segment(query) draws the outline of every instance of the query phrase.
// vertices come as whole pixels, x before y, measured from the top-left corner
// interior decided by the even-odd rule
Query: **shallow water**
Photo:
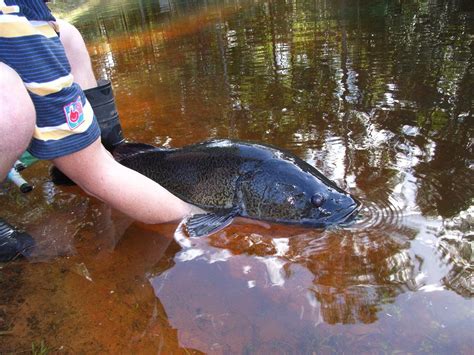
[[[4,218],[29,230],[39,244],[32,259],[0,265],[0,353],[28,351],[42,343],[50,352],[93,353],[113,352],[164,353],[471,353],[474,346],[472,331],[474,324],[473,238],[474,234],[473,73],[474,10],[470,1],[234,1],[216,2],[87,0],[73,6],[66,1],[56,1],[55,10],[82,30],[97,73],[112,80],[125,133],[129,139],[159,145],[178,147],[210,138],[227,137],[263,142],[283,147],[309,162],[361,200],[364,208],[355,224],[344,228],[314,230],[274,225],[267,227],[240,221],[207,238],[188,239],[178,225],[146,226],[135,223],[75,188],[56,188],[49,180],[47,162],[38,163],[23,173],[36,187],[26,196],[6,184],[0,199]]]

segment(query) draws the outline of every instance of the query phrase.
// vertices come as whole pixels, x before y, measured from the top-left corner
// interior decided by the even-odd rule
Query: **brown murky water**
[[[126,137],[132,140],[175,147],[215,137],[229,137],[269,143],[289,150],[312,164],[364,202],[360,220],[348,229],[312,230],[272,225],[269,229],[239,222],[212,236],[195,240],[185,237],[176,225],[146,226],[136,224],[74,188],[58,188],[49,183],[47,162],[38,163],[23,174],[37,187],[26,196],[6,184],[0,199],[2,217],[29,230],[39,244],[33,259],[0,265],[0,353],[30,352],[33,344],[54,353],[329,353],[472,353],[474,321],[473,243],[474,239],[473,69],[474,9],[470,1],[225,1],[88,0],[55,2],[54,8],[83,32],[97,73],[112,80]]]

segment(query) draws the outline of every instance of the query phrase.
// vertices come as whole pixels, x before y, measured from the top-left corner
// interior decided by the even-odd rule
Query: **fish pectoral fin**
[[[210,235],[226,227],[231,224],[234,218],[237,214],[235,211],[231,211],[227,213],[220,213],[218,214],[214,213],[196,214],[189,217],[185,224],[187,232],[190,237],[201,237]]]

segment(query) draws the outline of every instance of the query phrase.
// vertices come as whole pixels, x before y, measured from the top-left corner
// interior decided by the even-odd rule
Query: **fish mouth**
[[[341,217],[340,219],[340,223],[339,221],[338,224],[345,225],[351,223],[357,215],[361,209],[361,204],[360,202],[356,200],[349,208],[349,212]]]
[[[335,225],[345,226],[352,223],[359,212],[361,208],[361,204],[359,201],[355,200],[352,204],[345,208],[343,213],[337,213],[325,219],[316,220],[312,219],[306,219],[302,220],[294,224],[300,224],[308,226],[308,227],[323,228],[329,227]]]
[[[344,208],[342,213],[337,213],[329,218],[325,222],[326,226],[335,225],[345,226],[352,223],[359,212],[361,208],[361,204],[358,200],[354,200],[349,206]]]

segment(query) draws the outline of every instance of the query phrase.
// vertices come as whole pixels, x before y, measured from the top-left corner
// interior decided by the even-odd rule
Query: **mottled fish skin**
[[[151,147],[139,150],[133,154],[116,157],[120,163],[145,175],[158,183],[185,201],[208,211],[217,212],[231,209],[238,210],[238,215],[273,222],[308,225],[319,227],[324,227],[332,224],[345,222],[356,214],[360,204],[357,200],[323,175],[318,170],[292,154],[271,146],[232,140],[212,140],[178,149],[164,149]]]

